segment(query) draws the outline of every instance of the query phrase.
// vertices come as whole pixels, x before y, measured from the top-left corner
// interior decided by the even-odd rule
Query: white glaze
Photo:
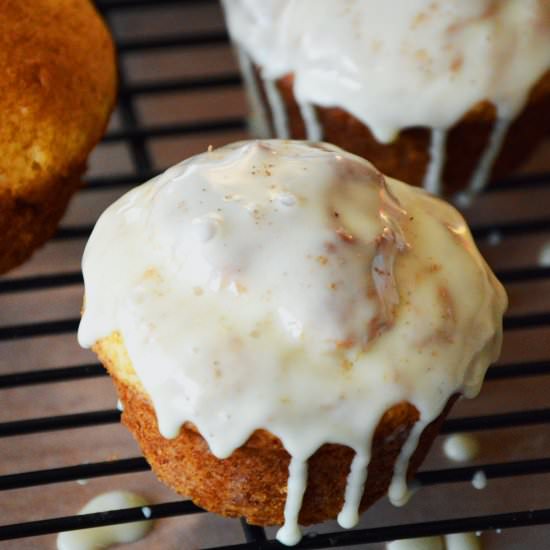
[[[345,528],[352,528],[359,522],[359,508],[361,499],[364,491],[364,487],[367,477],[367,470],[370,459],[370,442],[364,452],[357,452],[352,462],[349,475],[347,481],[344,499],[344,505],[337,518],[339,525]]]
[[[475,169],[469,184],[468,193],[472,195],[482,190],[489,177],[495,161],[501,149],[509,129],[511,123],[511,119],[497,119],[492,129],[489,141]]]
[[[445,455],[451,460],[458,462],[464,462],[473,460],[478,456],[480,448],[479,443],[476,437],[470,434],[461,433],[463,434],[454,434],[447,437],[444,443],[443,448]]]
[[[287,497],[285,505],[284,514],[285,521],[283,526],[278,531],[276,537],[281,543],[289,546],[297,544],[301,539],[301,532],[298,523],[298,517],[301,507],[303,498],[307,485],[307,479],[308,465],[307,460],[308,456],[303,457],[297,456],[292,456],[289,466],[289,473],[287,485]]]
[[[550,66],[550,28],[545,22],[550,10],[547,0],[399,0],[383,3],[376,0],[234,0],[223,0],[231,38],[246,50],[268,79],[277,79],[289,73],[294,74],[294,91],[298,101],[326,107],[339,106],[369,126],[380,142],[390,142],[402,128],[417,126],[449,129],[474,105],[483,100],[491,101],[502,118],[513,118],[522,108],[531,87]]]
[[[445,550],[442,537],[438,536],[434,536],[430,537],[423,537],[412,539],[406,539],[393,541],[387,544],[387,550]]]
[[[272,79],[264,79],[264,86],[267,98],[270,106],[270,110],[273,118],[273,124],[275,132],[276,138],[287,139],[290,135],[288,118],[286,112],[286,107],[279,90],[276,81]]]
[[[250,114],[249,123],[251,133],[257,137],[261,138],[265,138],[269,137],[271,133],[266,109],[263,102],[250,56],[245,51],[242,47],[236,46],[237,55],[249,103]]]
[[[57,537],[57,550],[101,550],[116,544],[135,542],[146,536],[153,527],[153,521],[142,521],[138,522],[62,532]],[[96,496],[85,505],[78,513],[78,515],[143,506],[149,503],[141,496],[127,491],[113,491]]]
[[[423,187],[429,192],[437,195],[441,194],[442,188],[442,175],[446,157],[446,147],[447,131],[443,129],[435,128],[431,132],[431,139],[429,151],[430,158],[424,178]]]
[[[482,470],[476,471],[472,479],[472,484],[474,488],[478,490],[482,490],[486,488],[487,482],[487,478],[485,474]]]
[[[445,536],[445,540],[446,550],[482,550],[481,540],[476,534],[472,533],[457,533],[455,534],[450,534]]]
[[[261,427],[278,436],[292,458],[282,540],[292,542],[298,535],[296,520],[306,482],[305,462],[323,443],[343,443],[368,458],[372,436],[381,416],[393,405],[407,400],[417,408],[421,417],[397,461],[393,493],[402,496],[406,469],[422,427],[437,417],[452,394],[463,393],[470,398],[478,394],[486,368],[498,356],[501,340],[501,317],[507,301],[503,290],[479,255],[461,216],[449,205],[394,180],[386,179],[364,160],[331,146],[272,140],[239,143],[192,158],[128,193],[103,213],[93,232],[83,258],[86,306],[79,330],[79,341],[86,348],[117,330],[121,333],[136,372],[154,404],[162,435],[175,438],[184,422],[194,423],[216,457],[226,458]],[[341,520],[352,525],[366,473],[360,474],[365,461],[352,467]],[[208,221],[217,226],[206,241],[194,227]]]
[[[431,148],[432,159],[425,177],[426,190],[441,191],[440,175],[444,159],[439,138],[476,104],[486,100],[494,104],[499,118],[488,145],[471,177],[469,195],[479,191],[485,183],[507,132],[509,124],[523,108],[531,88],[550,67],[550,4],[545,0],[397,0],[382,4],[377,0],[239,0],[223,0],[229,32],[234,42],[247,52],[263,73],[269,97],[274,81],[288,74],[294,75],[294,95],[300,105],[343,108],[369,127],[379,142],[388,144],[405,128],[419,126],[436,130]],[[277,128],[288,128],[287,115],[274,95],[270,101]],[[302,108],[302,117],[307,125],[306,113]],[[277,130],[277,137],[289,136]]]

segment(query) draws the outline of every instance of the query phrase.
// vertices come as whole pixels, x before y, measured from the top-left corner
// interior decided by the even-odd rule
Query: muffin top
[[[418,432],[439,415],[450,397],[457,392],[473,397],[479,390],[486,368],[498,355],[501,342],[501,318],[506,305],[506,294],[479,254],[462,217],[454,208],[422,191],[385,177],[366,161],[328,144],[270,140],[237,143],[193,157],[125,195],[102,213],[84,253],[85,305],[78,340],[85,348],[116,331],[120,332],[135,370],[155,408],[161,434],[175,438],[185,421],[194,424],[217,458],[227,457],[259,428],[276,435],[293,458],[304,463],[323,443],[341,443],[368,457],[371,439],[382,414],[395,404],[409,402],[419,410]],[[403,496],[405,466],[400,486],[392,492],[396,501]]]
[[[382,2],[378,0],[279,0],[223,0],[231,38],[246,51],[268,79],[276,79],[290,73],[294,74],[294,92],[298,102],[328,107],[341,107],[366,124],[380,142],[390,142],[402,128],[417,126],[448,129],[473,107],[483,101],[494,103],[499,118],[513,118],[522,108],[532,87],[550,67],[550,3],[546,0],[394,0]]]
[[[35,196],[43,197],[65,178],[83,171],[88,154],[102,136],[115,100],[116,92],[116,66],[112,41],[107,28],[89,0],[0,0],[0,186],[0,197],[20,197],[33,203]]]
[[[453,392],[474,395],[478,390],[486,367],[499,351],[501,318],[506,302],[504,292],[478,253],[462,217],[450,205],[399,182],[386,178],[367,162],[330,145],[270,140],[237,143],[191,158],[125,195],[102,214],[88,243],[83,260],[86,293],[85,308],[79,332],[80,342],[87,347],[116,330],[121,332],[136,371],[155,404],[161,432],[168,437],[176,436],[182,423],[193,421],[217,456],[227,456],[261,426],[280,437],[289,452],[309,455],[326,440],[355,446],[365,438],[367,417],[380,415],[395,402],[410,401],[424,415],[435,418]]]

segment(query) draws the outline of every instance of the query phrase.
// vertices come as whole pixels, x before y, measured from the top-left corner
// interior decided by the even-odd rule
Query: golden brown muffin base
[[[0,274],[22,263],[39,247],[52,237],[56,231],[59,221],[63,215],[70,199],[74,192],[82,185],[79,177],[74,178],[64,178],[57,181],[54,188],[48,193],[43,193],[43,197],[29,199],[22,197],[14,197],[8,194],[0,195]]]
[[[382,173],[413,185],[421,186],[430,158],[429,150],[432,130],[424,127],[413,127],[402,130],[397,138],[389,144],[383,144],[377,141],[366,125],[342,109],[315,107],[323,132],[323,140],[339,146],[372,162]],[[488,143],[496,118],[496,109],[490,102],[486,101],[473,106],[456,125],[451,128],[447,137],[446,160],[442,178],[445,184],[445,195],[465,189]],[[519,167],[550,133],[550,70],[534,86],[524,109],[512,124],[492,170],[490,180],[506,176]],[[306,139],[306,132],[300,109],[293,95],[293,75],[289,74],[276,82],[285,104],[289,123],[290,136],[295,139]],[[268,105],[257,71],[256,78],[264,96],[264,104]]]
[[[53,234],[71,195],[79,185],[80,176],[84,172],[88,155],[104,133],[116,96],[116,67],[113,43],[104,23],[88,0],[35,0],[28,2],[17,0],[0,0],[0,274],[25,260],[32,252]]]
[[[206,442],[192,425],[186,424],[175,439],[167,439],[160,435],[153,407],[132,367],[120,335],[115,333],[96,344],[94,349],[113,378],[124,407],[122,421],[130,430],[140,445],[145,457],[160,480],[182,495],[189,497],[198,505],[209,511],[230,517],[244,516],[250,524],[267,525],[283,524],[290,456],[283,447],[280,440],[265,430],[257,430],[244,445],[234,451],[230,457],[222,460],[212,455]],[[308,481],[299,518],[303,526],[335,518],[342,508],[347,477],[354,454],[353,449],[337,444],[325,444],[308,460]],[[408,403],[399,403],[385,413],[375,432],[366,486],[360,507],[362,512],[386,493],[392,476],[394,463],[409,433],[419,416],[416,408]],[[426,454],[455,398],[451,397],[443,413],[424,430],[417,449],[410,462],[408,476],[413,476]]]

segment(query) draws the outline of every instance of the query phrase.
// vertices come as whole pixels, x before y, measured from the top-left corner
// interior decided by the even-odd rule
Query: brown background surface
[[[397,509],[382,500],[364,516],[360,526],[368,527],[550,507],[550,475],[534,475],[490,481],[485,491],[476,491],[468,482],[422,488],[405,508]],[[139,450],[125,429],[118,425],[101,426],[0,439],[0,475],[139,455]],[[130,489],[146,495],[155,503],[179,499],[158,483],[150,472],[94,479],[84,484],[70,482],[4,492],[0,497],[1,524],[74,514],[90,498],[105,490]],[[109,378],[94,379],[35,386],[0,391],[0,422],[114,408],[117,400]],[[130,85],[236,72],[236,64],[227,44],[189,48],[175,47],[130,51],[123,54],[121,66]],[[142,127],[153,127],[243,116],[247,108],[241,89],[237,86],[200,91],[134,95],[134,104]],[[218,4],[209,1],[163,4],[150,8],[112,10],[108,19],[119,41],[183,34],[224,29]],[[205,514],[161,520],[148,538],[131,546],[135,549],[191,550],[244,541],[239,522]],[[93,354],[80,348],[72,334],[0,342],[0,374],[94,362]],[[479,399],[460,402],[453,411],[453,417],[498,413],[549,407],[550,376],[539,376],[487,382]],[[83,287],[76,285],[47,290],[0,294],[0,327],[43,321],[78,317]],[[478,198],[466,212],[469,221],[482,224],[546,217],[550,209],[550,185],[536,189],[498,192]],[[479,432],[483,452],[475,462],[481,464],[547,457],[550,452],[550,431],[546,425]],[[207,148],[246,137],[242,130],[149,138],[145,144],[158,170]],[[503,239],[497,244],[480,243],[482,251],[495,269],[536,266],[541,247],[550,241],[550,230]],[[53,240],[23,266],[9,274],[7,278],[78,270],[85,240]],[[507,333],[501,363],[534,360],[550,360],[550,326]],[[508,285],[511,315],[550,312],[550,278]],[[98,146],[90,161],[89,177],[128,175],[135,170],[127,142],[115,141]],[[73,201],[63,221],[63,227],[92,224],[101,211],[128,188],[80,192]],[[485,549],[548,549],[550,526],[482,534]],[[55,549],[54,535],[0,543],[0,549]],[[437,441],[423,469],[453,467],[441,453],[442,436]],[[550,170],[550,146],[543,147],[524,170],[532,171]],[[109,130],[121,129],[121,116],[115,112]],[[334,523],[312,528],[316,532],[338,529]],[[384,545],[363,546],[377,550]]]

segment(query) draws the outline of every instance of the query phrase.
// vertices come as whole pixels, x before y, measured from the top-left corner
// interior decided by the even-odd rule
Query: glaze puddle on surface
[[[430,195],[384,176],[364,160],[327,144],[269,140],[238,143],[191,158],[122,197],[102,215],[87,245],[83,262],[87,304],[79,330],[79,341],[86,347],[119,330],[137,375],[154,404],[161,435],[175,438],[184,422],[193,422],[217,458],[227,458],[259,428],[275,434],[291,456],[283,527],[278,538],[291,545],[299,540],[298,518],[307,481],[307,461],[324,443],[339,443],[358,453],[349,470],[340,521],[346,528],[357,522],[357,509],[365,485],[373,435],[384,413],[400,403],[411,403],[420,413],[395,463],[389,495],[394,504],[404,504],[408,494],[406,471],[424,428],[440,415],[451,396],[459,392],[470,398],[478,394],[486,368],[498,355],[501,339],[501,317],[507,301],[503,290],[482,260],[458,211]]]
[[[118,544],[135,542],[146,536],[153,527],[153,521],[144,521],[62,532],[57,536],[57,550],[102,550]],[[149,502],[141,496],[127,491],[111,491],[97,496],[88,502],[78,513],[80,515],[142,506],[149,511],[148,515],[144,513],[144,517],[150,517],[151,511],[148,507]]]

